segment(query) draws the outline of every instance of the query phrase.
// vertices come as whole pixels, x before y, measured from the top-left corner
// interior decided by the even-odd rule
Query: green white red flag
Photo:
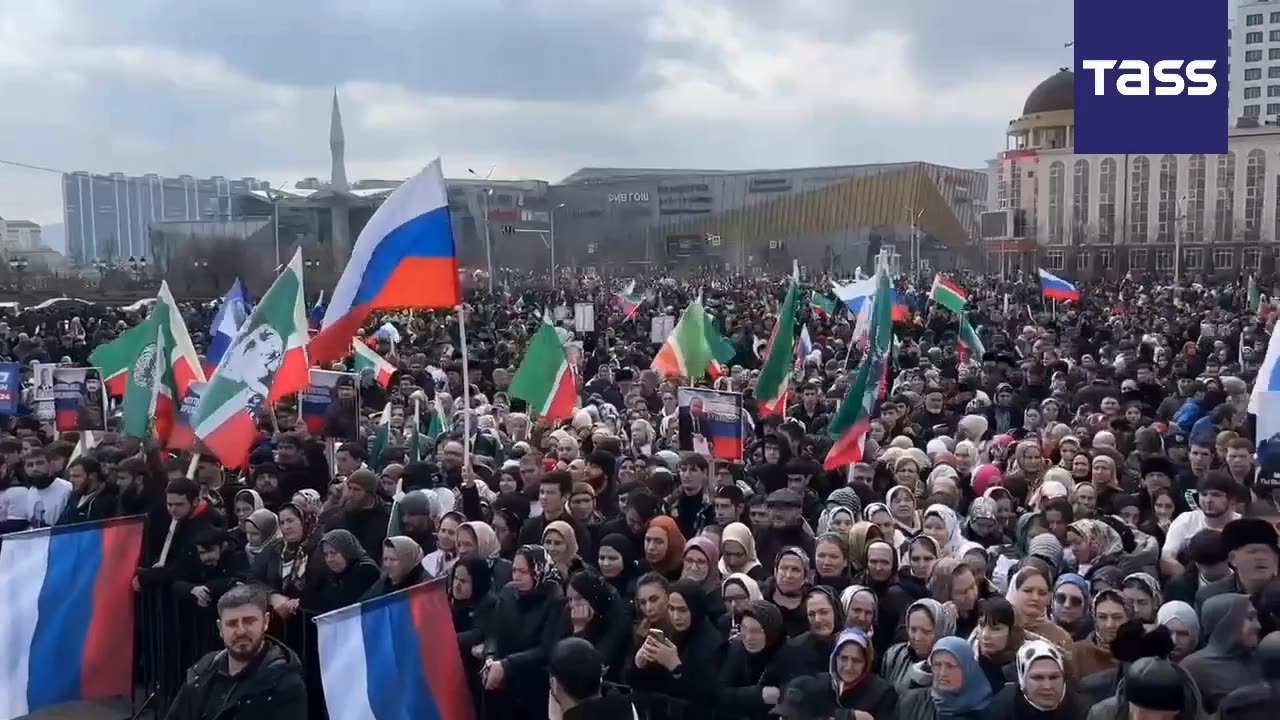
[[[204,372],[180,311],[166,283],[162,282],[159,292],[146,320],[137,327],[142,328],[141,343],[127,372],[124,393],[122,434],[128,437],[142,438],[157,437],[167,446],[177,421],[178,410],[191,384],[205,382]]]
[[[972,356],[980,360],[985,353],[985,348],[976,331],[968,321],[967,314],[961,313],[959,323],[959,340],[963,349]]]
[[[845,399],[830,426],[830,432],[834,442],[823,465],[826,470],[833,470],[862,461],[865,441],[870,428],[871,414],[880,396],[889,361],[892,342],[893,311],[888,275],[881,269],[877,274],[877,288],[871,313],[868,349],[859,366],[854,380]]]
[[[389,387],[396,368],[393,364],[383,358],[357,338],[352,338],[352,347],[354,358],[353,368],[356,373],[360,374],[366,369],[371,370],[378,383],[385,388]]]
[[[930,294],[930,299],[954,313],[961,313],[967,305],[967,293],[952,281],[941,274],[936,274]]]
[[[711,364],[714,359],[707,336],[706,326],[708,322],[700,296],[686,307],[672,332],[654,359],[651,367],[666,377],[688,378],[691,382],[708,374]]]
[[[633,279],[621,292],[615,295],[615,301],[623,311],[626,319],[632,319],[638,311],[644,300],[644,296],[635,291],[636,284]]]
[[[532,340],[509,389],[510,396],[524,400],[529,404],[529,409],[539,416],[554,420],[564,419],[572,416],[577,405],[578,396],[575,378],[562,344],[548,313],[544,315],[544,319]]]
[[[796,270],[773,329],[755,392],[759,409],[762,416],[783,414],[787,405],[795,348],[795,329],[796,311],[800,292],[798,274]]]
[[[110,395],[120,397],[125,394],[128,374],[138,359],[144,347],[154,340],[154,329],[145,321],[130,328],[114,340],[95,349],[89,357],[89,365],[100,368],[104,385]]]
[[[298,250],[245,322],[205,389],[194,419],[196,437],[227,466],[236,468],[245,464],[262,415],[269,411],[270,404],[307,386],[309,370],[307,320],[302,270],[302,254]]]

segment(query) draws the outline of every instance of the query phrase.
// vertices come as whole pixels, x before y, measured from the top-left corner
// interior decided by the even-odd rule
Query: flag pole
[[[463,413],[464,427],[463,450],[464,448],[463,466],[464,470],[469,470],[471,465],[470,452],[471,439],[470,406],[471,399],[470,394],[470,388],[467,339],[465,325],[465,303],[459,303],[457,310],[459,332],[460,348],[462,356],[463,393],[464,403]]]
[[[416,393],[413,397],[414,403],[414,457],[409,460],[412,462],[416,462],[420,460],[421,448],[420,444],[421,440],[420,405],[420,398]]]

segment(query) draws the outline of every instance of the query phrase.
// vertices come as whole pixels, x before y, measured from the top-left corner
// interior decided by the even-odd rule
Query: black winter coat
[[[571,628],[567,606],[558,583],[546,583],[545,587],[530,594],[521,595],[513,583],[500,590],[485,640],[485,655],[503,663],[504,683],[500,690],[487,693],[486,704],[492,718],[537,720],[546,717],[549,682],[547,664],[556,643],[570,634]]]
[[[73,494],[57,523],[59,525],[102,520],[120,516],[120,499],[118,487],[109,482],[104,484],[100,491],[90,497],[81,505],[81,499]]]
[[[199,720],[204,717],[219,720],[307,720],[307,697],[300,660],[292,651],[277,641],[267,637],[260,655],[236,677],[227,676],[227,652],[223,650],[207,654],[188,671],[186,681],[169,709],[165,720]],[[216,701],[228,684],[231,686],[220,709],[208,708],[208,703]]]
[[[781,692],[785,687],[788,671],[782,664],[787,659],[779,646],[768,660],[752,656],[743,645],[741,639],[736,639],[730,643],[726,659],[720,673],[721,689],[717,706],[721,711],[722,716],[736,719],[765,720],[770,717],[771,706],[763,703],[762,688],[775,687]]]
[[[714,716],[716,700],[721,696],[717,671],[724,659],[725,642],[711,622],[704,620],[680,642],[679,653],[682,674],[676,678],[664,667],[655,664],[640,668],[634,665],[634,653],[630,657],[625,679],[635,694],[672,699],[684,705],[684,718],[708,718]]]

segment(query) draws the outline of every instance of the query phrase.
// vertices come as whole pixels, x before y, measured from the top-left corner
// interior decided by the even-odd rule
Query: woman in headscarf
[[[977,624],[980,612],[978,579],[971,566],[956,558],[945,558],[936,563],[928,585],[930,596],[938,602],[952,605],[956,614],[956,634],[966,637]]]
[[[616,681],[620,679],[630,645],[632,628],[629,608],[626,603],[602,577],[590,571],[580,571],[570,577],[565,593],[573,636],[585,639],[597,648],[605,667],[605,676]]]
[[[982,720],[992,697],[991,686],[983,680],[982,672],[974,655],[965,641],[957,637],[946,637],[938,640],[929,656],[930,669],[933,680],[930,687],[907,691],[900,700],[896,717],[900,720]]]
[[[721,596],[726,608],[726,614],[718,620],[718,627],[727,638],[732,639],[737,635],[742,614],[750,602],[764,599],[759,585],[752,577],[742,573],[734,573],[725,578],[720,588]]]
[[[500,588],[510,581],[511,562],[501,557],[501,543],[495,530],[486,523],[478,521],[470,521],[462,524],[458,529],[456,539],[458,559],[462,560],[477,556],[485,560],[491,567],[494,585]]]
[[[1087,580],[1094,592],[1103,589],[1120,587],[1124,575],[1120,567],[1120,561],[1123,554],[1123,542],[1119,532],[1102,520],[1085,519],[1073,522],[1067,529],[1067,539],[1079,568],[1078,573]]]
[[[597,562],[602,578],[611,585],[620,597],[630,600],[635,594],[635,582],[641,573],[636,549],[630,540],[624,535],[616,533],[607,535],[601,539]]]
[[[866,570],[854,578],[854,582],[868,587],[876,594],[878,617],[875,634],[887,640],[893,636],[901,622],[902,614],[914,599],[907,591],[898,586],[898,556],[893,547],[886,541],[877,540],[870,543],[867,549]]]
[[[708,613],[713,622],[718,624],[719,620],[725,613],[725,606],[721,594],[721,576],[719,570],[719,551],[715,540],[704,536],[698,536],[688,541],[685,547],[681,579],[690,580],[699,584],[707,595]]]
[[[228,537],[238,546],[244,546],[246,542],[246,525],[249,518],[255,511],[264,509],[265,505],[259,493],[255,490],[246,488],[238,491],[234,497],[233,507],[236,521],[235,527],[228,531]],[[250,558],[251,564],[254,558]]]
[[[995,500],[985,497],[977,497],[970,505],[967,518],[964,527],[964,534],[967,539],[980,545],[985,548],[995,547],[1008,542],[1001,530],[998,520],[998,506]]]
[[[1216,712],[1218,704],[1233,689],[1261,681],[1260,665],[1253,653],[1258,644],[1261,626],[1256,611],[1246,594],[1229,593],[1212,597],[1204,603],[1201,614],[1202,631],[1207,637],[1206,646],[1183,660],[1180,666],[1190,674],[1201,694],[1205,710],[1209,714]]]
[[[284,543],[283,538],[279,529],[279,521],[276,514],[264,508],[252,512],[243,524],[246,542],[244,550],[251,564],[256,562],[259,556],[269,547]]]
[[[659,515],[650,521],[644,537],[644,551],[645,559],[652,569],[670,580],[675,580],[680,577],[686,540],[674,519],[666,515]]]
[[[979,666],[993,693],[998,692],[1008,682],[1015,679],[1015,653],[1029,637],[1016,621],[1016,612],[1011,604],[1003,598],[991,598],[981,603],[979,624],[968,637],[968,641],[978,661]],[[1033,634],[1034,639],[1042,639]]]
[[[828,672],[820,677],[833,694],[839,717],[852,717],[864,715],[874,718],[894,718],[899,696],[898,692],[885,680],[873,672],[875,661],[875,650],[870,638],[858,629],[845,629],[838,637],[828,663]]]
[[[1163,603],[1163,599],[1158,581],[1149,574],[1140,572],[1127,575],[1122,582],[1121,589],[1122,593],[1132,606],[1132,618],[1140,621],[1147,625],[1156,624],[1156,613]]]
[[[1185,602],[1173,600],[1161,605],[1157,614],[1157,624],[1164,626],[1169,632],[1174,645],[1170,656],[1170,661],[1179,662],[1197,650],[1200,637],[1200,621],[1193,608]]]
[[[894,637],[876,633],[880,625],[878,597],[872,589],[861,585],[851,585],[841,593],[840,600],[843,607],[846,627],[860,629],[868,636],[879,650],[877,657],[882,659],[893,642]]]
[[[898,574],[898,585],[914,600],[930,596],[927,585],[932,575],[933,569],[938,560],[938,550],[936,542],[930,537],[921,535],[907,542],[903,555],[903,562]]]
[[[578,544],[576,536],[571,525],[564,521],[559,520],[548,523],[542,534],[542,545],[556,565],[559,576],[563,581],[567,580],[572,574],[584,569],[584,563],[578,553]]]
[[[558,568],[545,549],[537,545],[526,545],[519,548],[513,561],[512,582],[499,592],[486,638],[483,676],[486,693],[484,704],[492,720],[516,720],[526,718],[546,720],[548,703],[548,661],[557,642],[570,634],[571,628],[567,604],[564,600]]]
[[[725,641],[715,629],[707,616],[705,594],[696,582],[683,580],[672,583],[668,597],[668,611],[673,632],[668,636],[650,631],[634,656],[625,673],[625,680],[635,694],[661,695],[684,703],[685,717],[710,717],[714,715],[716,700],[721,694],[717,671],[724,661]]]
[[[383,541],[382,575],[360,599],[367,600],[408,588],[427,580],[424,569],[421,564],[423,553],[421,547],[410,538],[403,536],[392,536]]]
[[[777,660],[785,657],[781,652],[785,645],[786,638],[782,625],[782,616],[776,607],[765,601],[750,601],[742,614],[739,633],[729,644],[726,660],[720,672],[721,692],[717,705],[722,715],[755,720],[766,720],[779,700],[790,670]]]
[[[1029,544],[1032,537],[1047,530],[1041,513],[1023,513],[1016,521],[1013,543],[992,549],[995,559],[991,575],[994,587],[999,592],[1006,592],[1009,584],[1010,577],[1021,562],[1029,553]]]
[[[1057,647],[1045,640],[1033,640],[1024,644],[1017,650],[1015,663],[1017,683],[1007,685],[995,695],[989,708],[989,717],[993,720],[1079,720],[1085,715],[1073,694],[1068,692],[1065,658]]]
[[[893,486],[886,493],[885,500],[898,532],[902,533],[903,541],[920,534],[922,528],[920,515],[917,509],[916,498],[910,489],[900,486]]]
[[[830,588],[817,585],[808,591],[804,599],[807,621],[807,630],[798,636],[788,640],[784,652],[786,659],[785,666],[790,670],[789,677],[801,675],[816,675],[824,669],[834,648],[834,643],[838,635],[845,627],[844,606]]]
[[[895,521],[886,504],[877,502],[869,504],[865,510],[866,520],[880,529],[881,536],[896,548],[900,548],[906,540],[897,529]]]
[[[853,581],[850,571],[850,553],[847,536],[836,532],[827,532],[818,537],[815,544],[813,578],[812,585],[824,585],[839,593]]]
[[[1040,636],[1052,642],[1060,648],[1066,657],[1070,657],[1073,650],[1073,642],[1069,634],[1048,619],[1048,613],[1052,583],[1049,573],[1039,561],[1031,560],[1013,576],[1007,598],[1016,610],[1018,624],[1026,631]]]
[[[356,603],[380,577],[379,567],[367,554],[354,535],[345,530],[337,529],[326,532],[319,543],[326,570],[302,602],[305,609],[316,614],[327,612]]]
[[[784,627],[788,637],[795,637],[804,632],[807,625],[807,621],[804,604],[804,595],[808,589],[809,567],[809,555],[802,549],[791,545],[780,550],[775,563],[774,574],[762,585],[761,589],[764,599],[776,605],[782,614]]]
[[[906,611],[906,629],[907,639],[890,647],[885,656],[881,676],[900,693],[913,688],[927,686],[927,658],[937,639],[953,635],[955,631],[955,608],[928,598],[914,602]]]
[[[758,562],[755,539],[750,529],[744,523],[736,522],[726,525],[721,535],[719,569],[721,575],[726,577],[735,573],[743,573],[760,583],[767,577],[767,570]]]
[[[1117,664],[1112,652],[1112,642],[1123,624],[1133,619],[1133,605],[1119,590],[1103,590],[1095,595],[1092,602],[1092,616],[1094,620],[1094,631],[1087,639],[1074,643],[1074,664],[1082,678],[1113,669]]]
[[[853,488],[841,487],[831,492],[827,499],[823,510],[818,521],[818,534],[829,532],[846,533],[860,517],[862,509],[861,499]]]
[[[276,614],[287,621],[294,617],[303,596],[311,584],[317,582],[324,572],[323,554],[316,549],[320,538],[315,530],[315,512],[306,511],[294,501],[281,506],[278,516],[278,523],[283,541],[265,549],[251,568],[250,577],[271,590],[271,605]],[[285,630],[282,634],[294,637],[292,630]]]
[[[867,548],[872,542],[885,539],[879,527],[867,521],[862,521],[855,524],[849,531],[849,559],[851,574],[856,575],[862,572],[866,566]]]
[[[480,707],[483,687],[480,673],[484,656],[484,643],[497,599],[491,592],[492,580],[492,569],[482,558],[474,557],[458,561],[450,570],[446,587],[464,672],[474,706]]]
[[[1051,616],[1054,623],[1069,633],[1074,641],[1082,640],[1090,636],[1093,630],[1093,621],[1090,613],[1091,605],[1089,598],[1089,583],[1080,574],[1066,573],[1057,578],[1054,585]]]
[[[922,519],[922,533],[933,538],[940,548],[940,559],[954,556],[958,550],[963,540],[961,535],[959,519],[954,510],[944,505],[934,504],[927,508]]]

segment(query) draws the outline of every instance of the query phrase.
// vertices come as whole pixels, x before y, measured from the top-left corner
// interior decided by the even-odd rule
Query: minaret
[[[345,142],[336,88],[335,87],[331,114],[330,145],[332,162],[330,188],[335,194],[330,200],[331,231],[333,260],[332,267],[335,272],[340,272],[344,267],[351,254],[351,236],[349,208],[345,194],[350,190],[345,167]]]
[[[345,166],[345,141],[336,87],[333,97],[330,132],[330,144],[332,165],[330,183],[333,189],[339,191],[348,191],[349,187]]]

